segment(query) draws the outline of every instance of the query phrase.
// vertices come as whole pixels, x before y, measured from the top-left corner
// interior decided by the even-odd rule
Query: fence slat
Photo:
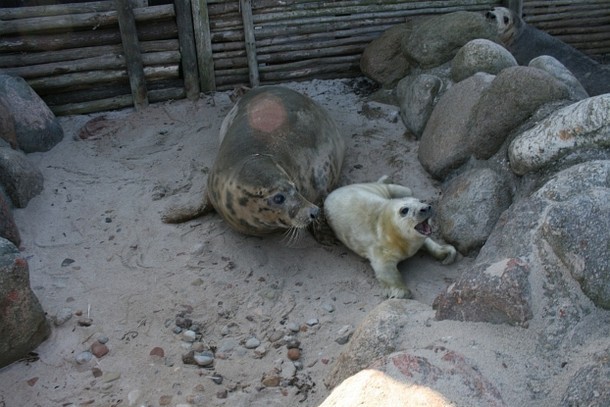
[[[192,0],[192,9],[194,30],[201,89],[202,91],[207,92],[216,90],[214,71],[214,67],[209,17],[208,8],[206,0]]]
[[[198,77],[197,61],[193,27],[190,0],[175,0],[174,4],[176,12],[176,19],[178,27],[178,35],[182,59],[182,67],[184,74],[184,82],[187,98],[191,100],[195,100],[199,98],[200,91]]]
[[[139,110],[148,106],[147,92],[143,64],[140,51],[137,33],[135,19],[129,0],[115,0],[115,4],[117,11],[121,36],[130,84],[134,104],[135,108]]]
[[[260,82],[258,67],[256,47],[256,41],[254,33],[254,29],[251,0],[240,0],[240,5],[242,16],[246,51],[249,69],[249,80],[252,87],[258,86]]]

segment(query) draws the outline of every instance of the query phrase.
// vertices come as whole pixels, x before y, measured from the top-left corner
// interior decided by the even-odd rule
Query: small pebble
[[[98,337],[97,341],[102,344],[106,344],[109,340],[110,339],[106,336],[102,336]]]
[[[159,405],[162,406],[166,406],[170,405],[172,400],[172,396],[170,395],[161,395],[159,399]]]
[[[275,387],[279,386],[281,379],[280,375],[274,374],[268,374],[264,375],[262,380],[261,383],[266,387]]]
[[[311,326],[315,326],[315,325],[319,324],[319,320],[317,318],[313,318],[311,319],[306,322],[307,324],[307,325]]]
[[[128,404],[130,407],[136,406],[137,402],[141,395],[141,391],[139,389],[135,389],[131,391],[127,394]]]
[[[100,368],[96,367],[95,367],[93,368],[92,369],[92,375],[96,378],[101,377],[103,374],[102,370]]]
[[[79,318],[77,323],[78,323],[79,326],[88,327],[92,325],[92,319],[90,318],[82,317],[80,318]]]
[[[228,393],[226,389],[222,390],[221,390],[216,393],[216,397],[219,399],[226,399],[228,397]]]
[[[190,328],[192,324],[192,320],[190,318],[186,318],[178,316],[177,318],[176,316],[175,322],[176,326],[177,326],[183,329],[188,329]]]
[[[59,310],[54,319],[54,323],[56,326],[60,326],[64,324],[66,322],[72,317],[73,313],[72,309],[68,307],[65,307],[60,310]]]
[[[197,336],[196,332],[195,332],[191,330],[186,330],[182,332],[182,340],[186,342],[193,342],[195,341]]]
[[[66,267],[75,262],[75,260],[68,258],[66,258],[62,261],[61,266],[62,267]]]
[[[211,379],[214,383],[218,385],[222,384],[223,380],[223,376],[219,374],[216,374],[212,376]]]
[[[182,332],[182,328],[181,328],[177,326],[175,327],[174,327],[172,331],[173,331],[174,334],[180,334]]]
[[[78,364],[83,364],[88,362],[93,358],[93,354],[87,350],[76,355],[75,359]]]
[[[96,342],[91,345],[91,353],[97,357],[97,358],[101,358],[109,352],[109,350],[107,346],[98,342]]]
[[[164,349],[160,347],[155,347],[150,351],[149,355],[151,356],[164,357]]]
[[[263,345],[259,345],[254,351],[256,359],[257,358],[261,358],[265,356],[267,352],[267,350],[265,346]]]
[[[295,361],[299,359],[301,355],[301,353],[299,349],[297,348],[289,348],[288,351],[287,355],[290,360]]]
[[[257,338],[253,337],[251,338],[250,338],[246,341],[245,346],[248,349],[254,349],[260,346],[261,342]]]
[[[298,333],[300,329],[299,325],[293,322],[291,322],[286,325],[289,330],[296,333],[297,331]]]
[[[285,343],[287,348],[291,349],[292,348],[298,348],[300,345],[300,341],[296,338],[293,336],[286,336],[284,337],[284,341]]]
[[[336,339],[335,338],[335,342],[341,345],[346,344],[349,340],[354,332],[354,330],[353,326],[349,325],[345,325],[338,331],[338,335]]]
[[[300,361],[294,361],[293,364],[297,370],[302,370],[303,368],[303,363]]]
[[[203,367],[211,365],[214,361],[214,357],[212,353],[210,352],[204,352],[200,354],[196,354],[193,356],[195,361],[199,366],[203,366]]]
[[[330,313],[334,312],[335,308],[333,304],[329,303],[324,303],[322,306],[323,309],[329,313]]]

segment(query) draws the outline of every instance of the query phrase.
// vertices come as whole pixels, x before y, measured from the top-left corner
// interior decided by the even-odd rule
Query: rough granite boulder
[[[451,63],[451,78],[454,82],[458,82],[467,78],[478,72],[484,72],[495,75],[506,68],[519,65],[512,55],[501,45],[489,40],[480,38],[467,42],[457,53]]]
[[[496,153],[511,131],[519,126],[535,112],[538,108],[547,103],[569,98],[569,92],[565,85],[546,72],[535,68],[518,66],[504,69],[498,74],[489,87],[485,89],[473,110],[469,125],[470,141],[470,149],[477,159],[488,159]]]
[[[427,122],[434,108],[436,101],[443,85],[442,81],[438,76],[427,74],[420,74],[406,77],[401,80],[396,87],[396,93],[400,109],[400,115],[403,122],[409,131],[413,133],[417,138],[421,137]]]
[[[14,205],[19,208],[24,208],[33,197],[37,195],[42,191],[44,182],[42,173],[29,162],[26,156],[23,152],[6,147],[0,147],[0,185],[2,185]]]
[[[50,333],[50,327],[40,303],[30,287],[28,264],[26,260],[21,257],[17,248],[7,240],[0,238],[0,367],[5,366],[25,356],[47,338]]]
[[[15,132],[18,148],[27,153],[48,151],[63,139],[63,130],[56,117],[44,102],[22,78],[4,74],[0,74],[0,100],[8,109],[14,121]]]
[[[460,174],[445,185],[443,189],[443,195],[437,207],[436,223],[440,225],[441,235],[445,241],[455,246],[460,253],[470,256],[476,253],[486,241],[503,211],[509,207],[512,199],[510,190],[505,179],[494,170],[486,168],[470,170]]]
[[[410,69],[410,64],[402,53],[401,46],[402,38],[408,35],[409,31],[409,27],[405,24],[401,24],[392,27],[387,30],[379,37],[367,45],[363,52],[360,62],[360,66],[362,73],[371,79],[380,84],[385,88],[391,88],[401,79],[409,73]]]
[[[18,146],[15,128],[14,118],[13,117],[10,110],[5,101],[0,98],[0,138],[5,141],[12,148],[17,148]]]
[[[539,170],[553,165],[561,158],[576,150],[588,148],[599,149],[610,149],[610,94],[604,94],[579,101],[554,112],[535,126],[516,137],[510,144],[508,153],[512,170],[520,175]]]
[[[419,144],[418,157],[420,162],[427,172],[436,178],[443,179],[449,174],[468,160],[472,154],[469,126],[471,116],[482,94],[492,83],[495,76],[483,73],[477,73],[469,78],[454,85],[443,94],[434,108],[426,125]]]
[[[610,406],[610,372],[610,347],[602,351],[596,352],[593,356],[593,361],[588,365],[582,368],[570,379],[569,384],[562,398],[560,407],[589,406]]]
[[[490,39],[496,39],[497,35],[493,26],[488,23],[482,13],[460,11],[424,18],[413,19],[407,23],[411,29],[410,35],[406,36],[402,42],[402,51],[407,58],[425,69],[438,66],[450,61],[454,57],[461,47],[471,40],[479,38]]]

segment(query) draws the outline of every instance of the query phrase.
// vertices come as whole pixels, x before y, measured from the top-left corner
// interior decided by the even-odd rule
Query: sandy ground
[[[343,326],[357,326],[366,314],[385,299],[368,264],[341,246],[321,247],[308,234],[288,248],[282,235],[259,239],[234,233],[216,214],[178,225],[162,224],[159,214],[175,196],[200,196],[207,168],[212,165],[218,145],[217,136],[221,121],[232,105],[228,92],[205,97],[195,103],[185,100],[151,106],[143,112],[128,110],[109,113],[87,140],[78,139],[80,130],[94,115],[61,118],[66,138],[49,152],[28,155],[44,174],[45,190],[24,209],[14,211],[22,235],[24,255],[29,262],[32,286],[50,318],[65,306],[93,320],[91,326],[79,326],[78,315],[53,330],[51,337],[36,350],[40,360],[18,362],[0,371],[0,406],[168,406],[190,405],[263,406],[317,406],[329,393],[322,381],[344,346],[334,342]],[[438,201],[439,187],[428,177],[417,160],[417,142],[406,133],[396,108],[367,101],[360,93],[362,82],[353,79],[285,84],[316,99],[335,118],[346,137],[348,148],[341,184],[375,180],[385,174],[414,190],[417,197],[432,202]],[[453,266],[443,266],[423,252],[401,264],[401,270],[417,301],[430,305],[438,293],[472,262],[463,257]],[[184,364],[181,357],[191,346],[174,332],[176,316],[187,316],[201,327],[197,346],[218,351],[212,368]],[[287,332],[291,323],[302,327],[295,335],[301,343],[301,369],[295,372],[286,348],[271,340]],[[74,358],[102,336],[108,336],[109,354],[78,365]],[[280,386],[263,388],[260,380],[271,371],[284,378]],[[258,349],[245,349],[245,342],[255,336],[262,344]],[[163,349],[164,357],[149,355],[155,346]],[[222,375],[221,385],[211,379]]]

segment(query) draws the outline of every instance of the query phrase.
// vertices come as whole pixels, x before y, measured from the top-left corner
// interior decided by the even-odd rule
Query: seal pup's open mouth
[[[422,222],[416,225],[414,228],[418,232],[423,235],[428,236],[432,234],[432,229],[428,222],[428,218]]]

